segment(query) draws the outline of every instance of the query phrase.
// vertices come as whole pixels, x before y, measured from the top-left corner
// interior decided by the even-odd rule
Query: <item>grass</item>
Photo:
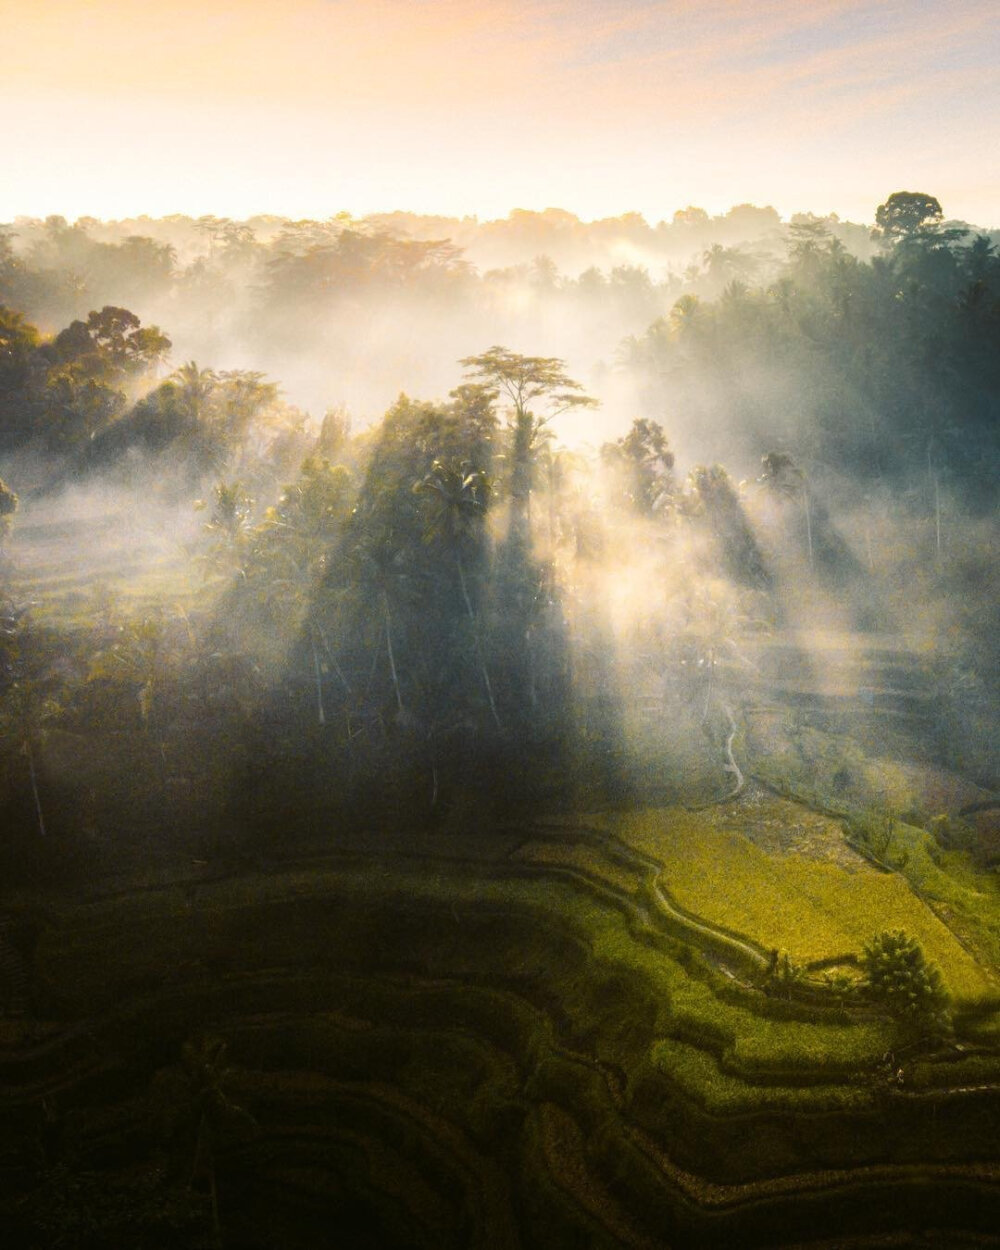
[[[443,972],[462,955],[480,978],[548,969],[558,986],[563,1009],[583,1028],[592,1022],[592,996],[587,990],[600,977],[623,979],[651,1008],[650,1027],[655,1035],[687,1034],[731,1051],[743,1067],[843,1070],[845,1064],[872,1064],[888,1045],[889,1026],[880,1021],[786,1021],[763,1018],[747,1005],[719,997],[710,983],[697,978],[662,945],[637,939],[634,923],[615,907],[561,881],[418,873],[321,870],[201,885],[193,899],[177,889],[94,904],[66,917],[64,930],[42,936],[38,968],[52,987],[54,1002],[96,1005],[166,966],[223,958],[237,950],[240,966],[278,966],[312,959],[341,958],[371,942],[407,941],[409,960]],[[578,967],[553,967],[553,928],[579,948]],[[513,936],[502,944],[488,929],[477,935],[489,912]],[[402,922],[400,910],[423,917],[395,935],[392,928]]]
[[[627,893],[635,893],[640,883],[635,872],[631,872],[610,860],[594,848],[583,844],[547,842],[532,842],[526,844],[515,853],[514,859],[530,864],[575,870]]]
[[[967,853],[960,851],[942,851],[931,834],[922,829],[897,821],[888,858],[918,893],[934,903],[936,909],[984,963],[995,970],[1000,969],[1000,879],[996,874],[979,871],[972,864]],[[995,978],[991,987],[996,990]]]
[[[871,1092],[862,1085],[826,1084],[803,1086],[758,1086],[722,1070],[712,1055],[692,1045],[673,1039],[662,1039],[655,1044],[652,1055],[655,1066],[668,1075],[686,1094],[714,1115],[734,1115],[765,1110],[806,1111],[811,1112],[870,1106]]]
[[[139,526],[125,513],[67,523],[54,513],[52,519],[36,520],[30,525],[16,528],[9,548],[13,564],[11,590],[19,601],[33,602],[33,618],[40,624],[70,628],[90,628],[102,604],[112,608],[116,617],[126,618],[190,608],[207,599],[205,582],[193,568],[179,541],[156,529],[153,520]]]
[[[297,1194],[321,1202],[332,1181],[374,1202],[389,1201],[414,1228],[414,1244],[432,1244],[420,1230],[462,1224],[464,1239],[441,1244],[475,1244],[469,1231],[516,1219],[508,1242],[551,1246],[618,1245],[689,1220],[700,1230],[702,1181],[747,1187],[725,1194],[740,1222],[755,1199],[752,1183],[813,1167],[849,1167],[884,1155],[909,1126],[913,1100],[879,1101],[880,1058],[892,1043],[892,1021],[857,1017],[775,1018],[773,1001],[731,985],[643,917],[643,901],[595,892],[578,880],[526,874],[523,855],[511,877],[495,847],[491,864],[480,845],[459,861],[454,840],[440,839],[436,861],[428,838],[419,861],[381,855],[156,890],[56,909],[38,944],[37,967],[51,1007],[89,1024],[84,1059],[106,1058],[112,1075],[141,1090],[142,1076],[175,1061],[181,1042],[205,1028],[229,1041],[236,1099],[264,1126],[261,1144],[249,1147],[264,1184],[287,1180]],[[927,1063],[913,1082],[941,1115],[909,1135],[928,1159],[967,1159],[966,1095],[957,1112],[940,1086],[951,1072],[979,1080],[993,1069],[972,1057],[965,1065]],[[556,854],[555,864],[592,872],[597,847],[579,856]],[[87,1068],[83,1077],[101,1092],[111,1078]],[[684,1235],[671,1244],[744,1244]],[[691,1173],[676,1198],[676,1169]]]
[[[860,954],[865,942],[882,929],[901,928],[919,940],[928,958],[939,966],[950,993],[958,1002],[978,1000],[996,988],[995,978],[963,946],[902,875],[884,873],[861,861],[853,871],[840,865],[797,856],[769,854],[743,836],[716,827],[711,814],[665,809],[643,811],[622,819],[619,832],[628,843],[662,863],[662,882],[681,906],[709,922],[744,934],[767,948],[785,950],[799,964],[847,953]],[[945,874],[926,854],[916,855],[916,838],[907,838],[914,846],[908,866],[925,890],[948,888],[949,897],[960,897],[966,909],[975,914],[989,914],[988,900]]]

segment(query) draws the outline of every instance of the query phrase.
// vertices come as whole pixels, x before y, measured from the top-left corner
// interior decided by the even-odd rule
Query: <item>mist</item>
[[[946,364],[926,366],[914,355],[925,332],[949,339],[962,328],[941,301],[996,274],[995,239],[958,223],[935,221],[895,234],[805,213],[783,223],[773,209],[742,205],[717,218],[691,206],[652,226],[636,213],[592,223],[555,209],[484,222],[393,213],[357,220],[343,214],[323,222],[168,218],[111,222],[19,219],[4,228],[2,297],[39,330],[10,369],[48,425],[9,431],[0,470],[23,498],[20,547],[30,565],[39,523],[88,530],[86,559],[114,571],[123,535],[132,535],[131,559],[117,564],[123,585],[148,550],[150,568],[194,569],[210,519],[199,514],[221,482],[238,482],[248,501],[245,522],[260,525],[319,445],[325,413],[355,441],[332,449],[346,455],[358,490],[384,414],[404,394],[446,409],[463,376],[458,363],[496,343],[526,357],[556,357],[596,403],[546,417],[539,427],[550,467],[560,446],[577,457],[569,514],[565,486],[548,485],[549,528],[532,559],[558,569],[563,588],[606,604],[608,639],[616,654],[649,629],[676,642],[688,632],[698,596],[716,612],[795,636],[806,654],[817,635],[887,634],[930,649],[947,636],[964,656],[970,623],[951,607],[944,585],[983,561],[992,501],[988,387],[973,343],[948,348],[984,396],[949,393]],[[165,344],[137,348],[95,401],[94,357],[66,355],[64,326],[110,308],[129,309],[124,351],[161,326]],[[612,486],[614,452],[638,426],[659,430],[670,450],[670,487],[641,505]],[[614,554],[605,570],[565,562],[571,527],[605,528]],[[896,282],[923,282],[925,326],[880,324]],[[79,406],[84,382],[97,409],[81,430],[52,431],[55,378]],[[193,377],[214,417],[211,436],[195,430],[176,405]],[[726,465],[726,517],[708,515],[719,506],[701,466]],[[488,454],[510,470],[502,394]],[[100,558],[102,518],[120,517],[112,556]],[[636,602],[653,583],[664,587],[654,622]],[[932,584],[917,606],[904,600],[914,577]],[[762,457],[786,462],[780,482],[761,474]],[[51,370],[46,383],[23,354],[33,349]],[[626,472],[648,472],[635,445]],[[752,572],[735,567],[753,547]],[[747,611],[746,594],[767,601]],[[179,363],[191,374],[178,390]]]
[[[447,393],[456,360],[493,342],[564,358],[577,375],[599,389],[623,337],[641,332],[686,292],[717,295],[728,276],[764,274],[782,252],[782,224],[774,210],[743,205],[716,219],[699,209],[683,209],[653,227],[637,214],[587,224],[565,211],[522,212],[492,223],[394,213],[354,221],[345,215],[320,222],[167,218],[112,222],[20,219],[4,228],[11,254],[12,302],[49,333],[105,304],[128,307],[144,321],[168,328],[175,362],[192,359],[219,369],[260,369],[280,381],[288,401],[320,416],[328,406],[347,405],[360,425],[375,421],[400,392],[433,396]],[[831,221],[830,227],[854,249],[871,250],[864,228]],[[630,419],[613,404],[604,429]]]
[[[530,1230],[522,1244],[581,1244],[592,1232],[567,1197],[566,1238],[546,1239],[552,1195],[534,1193],[534,1150],[589,1220],[607,1221],[609,1244],[658,1244],[678,1174],[695,1196],[678,1227],[705,1244],[779,1244],[785,1213],[814,1220],[809,1166],[893,1175],[897,1136],[951,1168],[979,1166],[990,1128],[964,1127],[965,1100],[996,1089],[1000,567],[996,562],[1000,408],[1000,236],[946,218],[932,195],[898,191],[877,208],[874,227],[743,204],[716,218],[692,206],[653,226],[636,214],[590,223],[555,208],[494,222],[388,213],[361,219],[20,219],[0,229],[0,873],[6,898],[0,949],[17,1046],[61,1054],[63,1018],[93,1010],[132,1030],[96,1094],[61,1074],[44,1100],[25,1094],[21,1138],[42,1143],[16,1178],[18,1228],[42,1227],[50,1189],[79,1226],[77,1172],[99,1189],[137,1156],[159,1208],[135,1197],[122,1219],[129,1230],[188,1220],[193,1244],[264,1245],[260,1228],[313,1228],[286,1200],[285,1169],[348,1229],[381,1236],[410,1184],[413,1214],[437,1206],[412,1160],[378,1174],[380,1117],[402,1108],[414,1159],[457,1156],[519,1193],[497,1217]],[[732,1236],[700,1207],[702,1178],[739,1187]],[[889,1228],[864,1202],[833,1189],[834,1228]],[[888,948],[910,961],[904,1006],[877,979]],[[434,1066],[451,1045],[473,1058],[462,1099]],[[745,1117],[760,1110],[769,1145],[748,1162]],[[625,1160],[637,1141],[653,1141],[634,1192]],[[465,1245],[467,1212],[429,1216]],[[765,1188],[802,1172],[807,1202]],[[760,1181],[774,1212],[746,1216]],[[301,1146],[283,1117],[312,1116]],[[966,1229],[964,1189],[947,1218]],[[887,1141],[866,1154],[857,1125]],[[909,1153],[898,1190],[914,1199]],[[180,1110],[192,1086],[201,1119]]]

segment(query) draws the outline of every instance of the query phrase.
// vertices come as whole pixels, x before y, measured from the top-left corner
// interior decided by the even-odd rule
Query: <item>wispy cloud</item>
[[[649,204],[655,187],[665,209],[701,195],[749,196],[770,178],[771,199],[810,206],[810,187],[845,186],[857,168],[927,168],[927,153],[938,152],[949,176],[982,187],[982,150],[1000,145],[1000,120],[984,105],[1000,82],[1000,26],[991,0],[643,0],[202,0],[34,0],[0,0],[0,24],[7,50],[0,102],[9,118],[8,147],[24,194],[44,176],[48,186],[154,179],[157,149],[193,170],[207,192],[214,166],[183,154],[212,146],[228,180],[260,194],[259,165],[270,163],[301,204],[315,187],[369,189],[365,203],[398,185],[395,204],[403,204],[412,185],[491,211],[499,196],[580,207],[617,193],[622,208]],[[87,165],[87,121],[113,131],[106,143],[95,133],[90,146],[105,164],[96,172]],[[325,184],[322,168],[338,172]]]

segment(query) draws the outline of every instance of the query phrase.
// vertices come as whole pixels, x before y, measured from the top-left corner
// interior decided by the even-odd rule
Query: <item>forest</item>
[[[349,1247],[1000,1245],[995,1132],[1000,1103],[1000,573],[996,559],[1000,412],[1000,234],[947,218],[933,194],[895,191],[866,225],[742,204],[717,217],[691,206],[652,226],[636,213],[590,223],[555,208],[494,221],[433,217],[27,219],[0,226],[0,1093],[0,1227],[17,1247],[312,1247],[321,1228]]]

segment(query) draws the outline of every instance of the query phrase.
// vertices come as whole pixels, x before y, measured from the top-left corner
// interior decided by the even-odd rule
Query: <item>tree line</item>
[[[559,444],[554,429],[595,402],[558,357],[526,355],[500,346],[461,359],[447,400],[397,399],[380,422],[355,433],[346,412],[332,408],[317,429],[261,371],[204,369],[191,360],[167,374],[168,336],[127,309],[107,305],[48,337],[12,309],[0,314],[0,451],[40,456],[47,488],[98,476],[188,509],[199,494],[203,533],[196,557],[216,593],[195,621],[154,613],[139,619],[96,605],[89,630],[34,626],[9,588],[0,658],[6,805],[26,829],[46,826],[46,733],[100,734],[128,726],[135,783],[154,806],[182,794],[192,820],[278,825],[288,808],[340,810],[345,819],[446,811],[471,791],[494,802],[578,785],[607,800],[637,784],[625,724],[630,701],[661,704],[719,772],[731,752],[741,631],[781,627],[783,575],[812,580],[848,602],[867,570],[838,528],[830,482],[918,484],[911,510],[926,514],[934,483],[961,482],[970,511],[989,505],[996,459],[997,259],[992,244],[945,227],[932,198],[900,193],[879,209],[880,253],[869,263],[850,257],[817,222],[797,225],[783,278],[764,289],[731,282],[716,301],[686,298],[623,349],[622,367],[644,376],[647,412],[590,456]],[[707,429],[726,411],[728,447],[756,457],[755,481],[740,485],[718,457],[679,471],[671,424],[694,413]],[[796,398],[796,415],[755,382],[763,359]],[[0,494],[5,529],[26,489],[13,477]],[[973,670],[990,708],[988,645]],[[936,406],[951,378],[947,421]],[[663,411],[687,393],[688,412]]]

